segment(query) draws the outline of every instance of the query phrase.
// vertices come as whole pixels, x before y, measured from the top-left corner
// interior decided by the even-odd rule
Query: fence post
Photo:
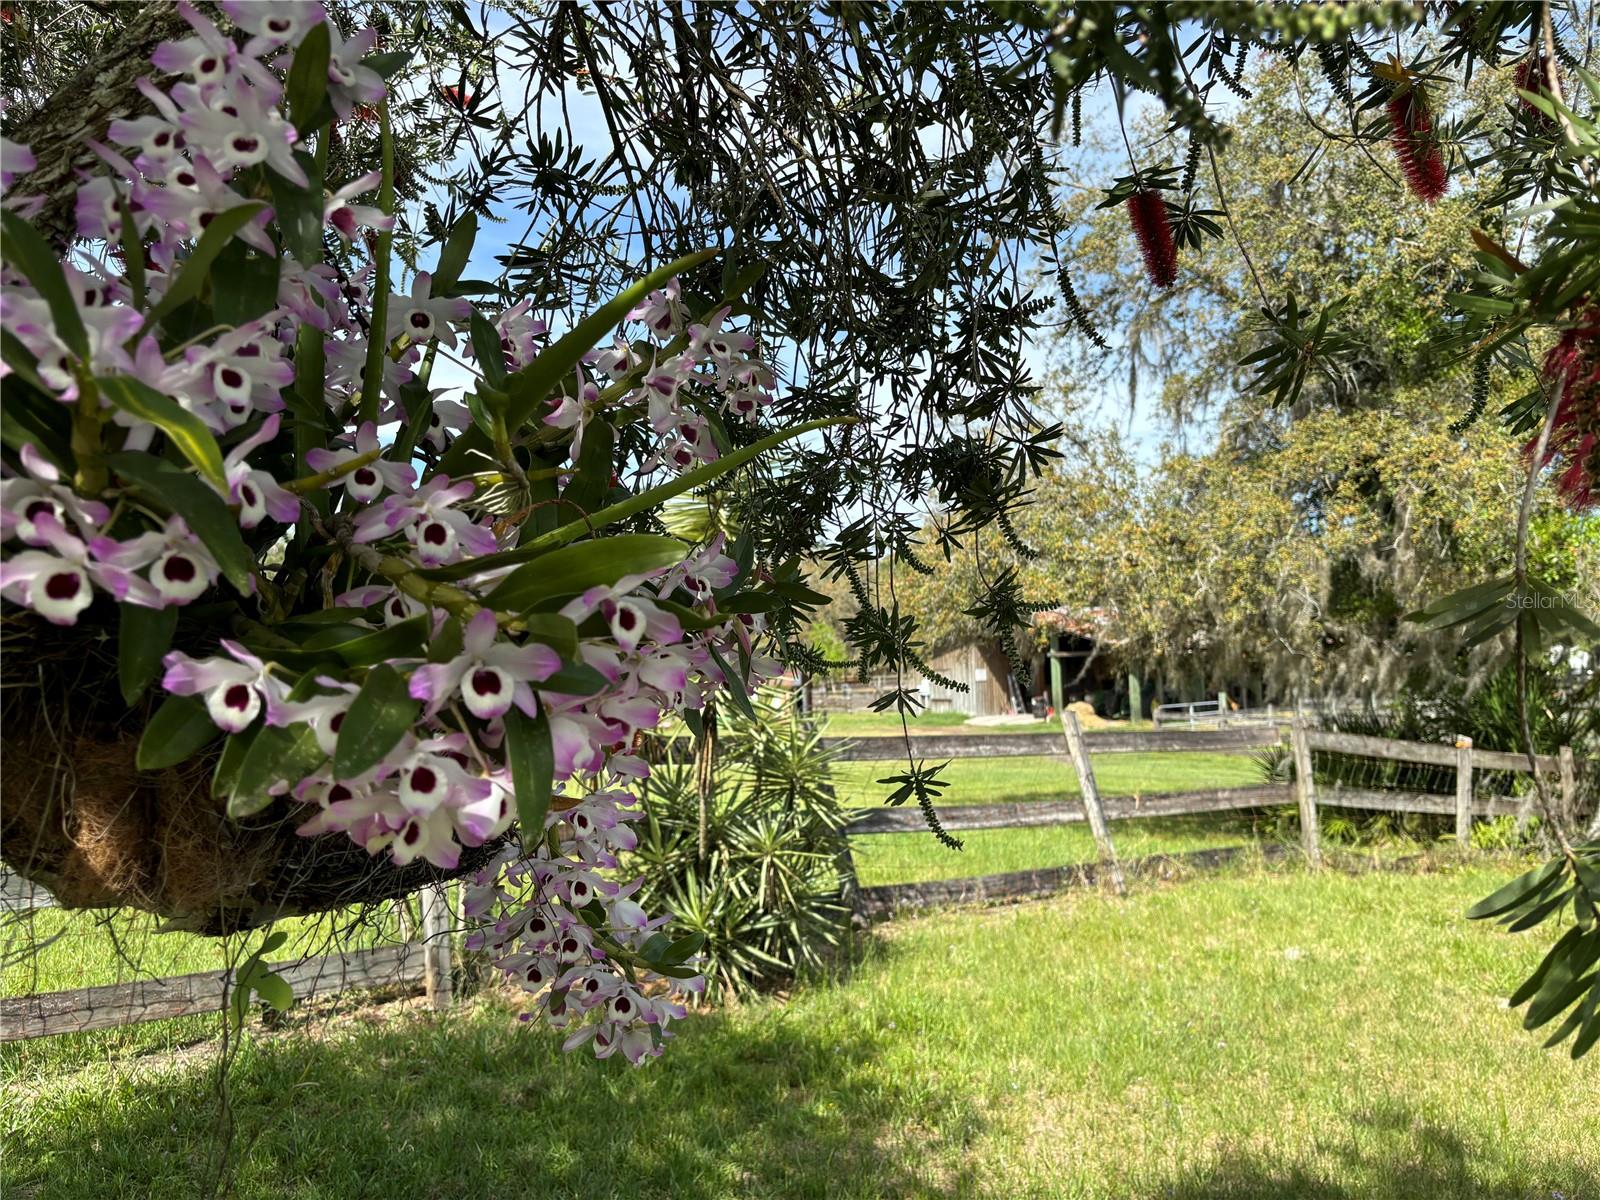
[[[1560,782],[1562,821],[1575,830],[1579,819],[1576,765],[1574,753],[1570,745],[1563,745],[1558,750],[1558,763]]]
[[[1455,831],[1458,848],[1464,851],[1470,848],[1473,799],[1473,767],[1472,756],[1473,738],[1459,734],[1455,741],[1456,754]]]
[[[451,1005],[453,981],[452,929],[453,923],[447,883],[425,888],[421,893],[424,981],[427,998],[435,1010],[445,1010]]]
[[[1295,772],[1295,790],[1302,829],[1302,841],[1309,862],[1315,867],[1321,865],[1320,842],[1311,753],[1304,721],[1297,711],[1291,726],[1291,743]]]
[[[1100,799],[1087,748],[1075,713],[1062,709],[1059,714],[1065,740],[1079,780],[1082,802],[1102,862],[1109,871],[1113,886],[1119,895],[1126,895],[1126,883],[1116,855]]]

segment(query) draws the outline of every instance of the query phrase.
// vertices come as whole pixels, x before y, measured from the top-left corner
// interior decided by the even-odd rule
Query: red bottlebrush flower
[[[1550,60],[1545,54],[1539,53],[1528,55],[1518,62],[1514,72],[1514,84],[1518,90],[1546,96],[1550,94],[1548,70]],[[1524,97],[1519,96],[1518,101],[1521,106],[1531,111],[1539,111]]]
[[[442,97],[453,107],[461,111],[467,110],[471,105],[474,99],[473,94],[455,86],[443,86],[439,89]]]
[[[1558,478],[1556,487],[1574,508],[1590,508],[1600,496],[1600,307],[1591,307],[1580,316],[1578,324],[1563,333],[1540,367],[1547,386],[1561,389],[1553,429],[1541,466],[1560,455],[1569,463]],[[1537,439],[1531,439],[1524,450],[1531,455]]]
[[[1131,222],[1143,259],[1148,277],[1155,286],[1164,288],[1173,285],[1176,275],[1176,250],[1170,221],[1162,194],[1153,190],[1140,190],[1128,196],[1127,206]]]
[[[1392,141],[1403,176],[1412,192],[1428,204],[1436,203],[1447,191],[1448,176],[1443,153],[1433,133],[1433,125],[1425,97],[1417,87],[1408,87],[1392,94],[1387,103]]]
[[[1548,68],[1551,60],[1543,53],[1531,54],[1519,61],[1514,72],[1514,83],[1519,92],[1527,92],[1548,99],[1553,98],[1549,84]],[[1533,115],[1535,123],[1547,132],[1555,129],[1556,123],[1552,117],[1538,108],[1525,96],[1518,94],[1517,104],[1525,111]]]

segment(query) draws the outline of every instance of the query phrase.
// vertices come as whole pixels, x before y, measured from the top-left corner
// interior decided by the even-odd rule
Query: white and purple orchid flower
[[[409,692],[414,699],[424,702],[424,713],[431,717],[458,695],[469,712],[481,719],[490,720],[504,715],[514,705],[529,717],[537,716],[538,706],[532,686],[552,676],[562,664],[557,651],[536,642],[520,646],[498,640],[498,627],[494,612],[481,608],[464,627],[462,653],[447,662],[423,664],[411,676]]]

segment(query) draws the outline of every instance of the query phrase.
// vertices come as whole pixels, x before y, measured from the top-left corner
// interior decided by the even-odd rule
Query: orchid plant
[[[26,146],[0,143],[5,253],[0,285],[4,387],[0,597],[45,622],[70,627],[94,605],[118,606],[120,686],[132,705],[154,684],[166,695],[146,722],[138,763],[160,769],[209,751],[217,761],[212,787],[235,817],[289,805],[303,835],[348,837],[373,855],[455,871],[466,848],[504,845],[467,889],[473,938],[575,1044],[638,1062],[659,1053],[681,989],[696,988],[693,940],[671,942],[618,878],[616,855],[634,846],[635,786],[649,774],[639,737],[671,717],[691,724],[716,692],[743,706],[750,680],[772,674],[768,614],[817,602],[792,563],[756,569],[749,543],[690,545],[640,528],[650,510],[820,423],[758,436],[777,383],[750,331],[732,328],[739,287],[697,319],[678,276],[712,257],[698,253],[652,275],[555,339],[523,301],[496,313],[475,307],[461,278],[476,226],[466,218],[404,293],[391,284],[394,194],[389,162],[336,187],[324,178],[331,129],[357,110],[378,116],[387,146],[386,79],[400,66],[365,33],[343,39],[315,1],[266,5],[223,0],[231,31],[180,4],[193,36],[161,45],[140,88],[152,112],[110,124],[77,196],[77,245],[60,254],[28,223],[30,199],[8,191],[32,163]],[[470,362],[478,380],[460,404],[429,384],[442,355]],[[172,649],[181,614],[205,604],[200,638]]]

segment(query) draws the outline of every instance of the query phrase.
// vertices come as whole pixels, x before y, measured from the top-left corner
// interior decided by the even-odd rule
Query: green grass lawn
[[[1184,752],[1102,754],[1093,758],[1094,776],[1103,796],[1180,791],[1215,787],[1252,786],[1262,783],[1261,772],[1249,755]],[[941,775],[951,784],[942,794],[941,804],[962,804],[1059,800],[1079,795],[1077,777],[1068,759],[1022,756],[984,759],[953,759]],[[904,759],[881,762],[846,762],[833,765],[834,789],[847,804],[877,806],[895,785],[880,785],[876,781],[904,771]]]
[[[980,734],[984,735],[1059,732],[1059,725],[1053,720],[1036,720],[1025,723],[998,725],[976,725],[963,713],[925,711],[908,720],[912,735]],[[852,737],[898,737],[903,733],[900,717],[893,713],[854,712],[826,714],[824,732],[829,736]],[[1107,729],[1127,731],[1152,728],[1148,720],[1133,722],[1118,719],[1084,729],[1087,735]]]
[[[1052,867],[1093,860],[1096,852],[1086,825],[1037,828],[981,830],[959,835],[965,846],[958,853],[943,846],[930,833],[878,834],[854,838],[851,848],[863,886],[960,878]],[[1103,755],[1094,762],[1097,782],[1105,795],[1148,793],[1260,784],[1260,773],[1248,755],[1161,752],[1157,753]],[[952,760],[944,774],[952,784],[942,795],[941,806],[983,803],[1058,801],[1079,795],[1076,775],[1067,759],[1018,757],[977,760]],[[1235,813],[1114,821],[1111,833],[1119,855],[1125,857],[1245,844],[1252,838],[1252,821]],[[849,763],[834,765],[834,786],[846,804],[875,808],[893,787],[875,782],[901,769],[892,763]]]
[[[865,886],[959,878],[1060,866],[1095,859],[1093,841],[1085,825],[1038,828],[982,830],[960,835],[965,848],[952,852],[926,832],[861,836],[851,843],[860,881]],[[1144,794],[1261,784],[1261,772],[1250,755],[1179,752],[1101,754],[1094,761],[1096,780],[1104,795]],[[1080,795],[1076,774],[1067,758],[1020,756],[984,759],[953,759],[943,773],[951,783],[940,798],[941,807],[980,803],[1060,801]],[[1111,836],[1121,857],[1247,844],[1252,838],[1252,821],[1235,813],[1113,822]],[[876,782],[904,769],[895,762],[840,762],[833,767],[834,787],[846,805],[875,808],[894,787]]]
[[[871,835],[853,839],[851,846],[860,885],[871,886],[963,878],[1096,861],[1097,852],[1086,824],[1037,828],[980,830],[958,833],[964,847],[958,852],[943,846],[928,832]],[[1121,821],[1112,824],[1112,837],[1118,856],[1124,860],[1156,853],[1173,853],[1253,843],[1255,836],[1252,820],[1237,814],[1209,814]]]
[[[886,925],[845,980],[689,1021],[664,1060],[641,1070],[558,1053],[558,1037],[484,1001],[439,1019],[416,1009],[369,1022],[312,1019],[245,1043],[231,1077],[237,1196],[315,1200],[483,1198],[1018,1197],[1298,1200],[1525,1200],[1600,1196],[1600,1079],[1595,1066],[1541,1050],[1500,1001],[1549,943],[1463,920],[1460,912],[1517,868],[1506,862],[1416,876],[1256,869],[1165,886],[1141,885],[1124,901],[1090,892],[1023,907],[952,912]],[[210,1059],[115,1057],[63,1078],[16,1068],[10,1051],[0,1191],[37,1200],[196,1196],[206,1180],[218,1110]]]
[[[823,719],[825,723],[824,731],[828,736],[851,737],[898,736],[902,733],[901,718],[895,713],[855,712],[827,714]],[[947,734],[961,732],[1000,732],[1008,730],[1035,732],[1050,727],[1041,721],[1030,725],[965,728],[969,719],[964,713],[924,711],[908,721],[912,733]]]

